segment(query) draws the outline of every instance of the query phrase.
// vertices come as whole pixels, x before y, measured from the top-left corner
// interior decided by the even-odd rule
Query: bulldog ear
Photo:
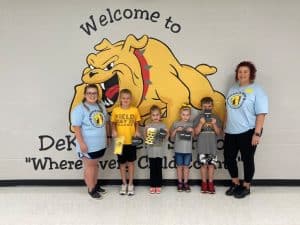
[[[143,35],[140,39],[137,39],[134,35],[130,34],[131,35],[128,35],[126,39],[122,48],[123,49],[129,51],[130,51],[131,48],[140,49],[141,49],[145,47],[147,43],[149,38],[148,37],[147,35]]]
[[[94,47],[95,50],[100,51],[107,49],[109,49],[113,46],[112,45],[108,39],[104,38],[101,42]]]

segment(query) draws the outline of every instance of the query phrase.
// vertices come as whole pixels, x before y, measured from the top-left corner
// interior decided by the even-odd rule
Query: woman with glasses
[[[76,139],[76,149],[78,156],[82,159],[84,166],[84,179],[87,186],[89,195],[93,198],[98,199],[102,198],[101,194],[105,194],[107,192],[97,184],[98,178],[98,160],[104,155],[107,145],[108,117],[106,109],[103,103],[98,100],[99,94],[98,87],[94,84],[90,84],[85,87],[84,92],[84,97],[81,104],[74,108],[71,114],[71,120],[72,126],[74,130]]]

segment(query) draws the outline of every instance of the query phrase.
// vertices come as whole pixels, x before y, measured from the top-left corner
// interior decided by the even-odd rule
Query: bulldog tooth
[[[105,99],[104,102],[105,106],[109,106],[109,104]]]
[[[101,88],[104,90],[105,90],[105,86],[104,83],[100,83]]]
[[[108,98],[107,99],[108,102],[111,106],[114,102]]]

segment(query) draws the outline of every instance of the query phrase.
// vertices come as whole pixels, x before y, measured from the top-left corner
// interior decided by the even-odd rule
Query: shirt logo
[[[97,128],[100,128],[104,126],[105,117],[104,117],[103,113],[102,113],[98,110],[94,110],[90,113],[89,118],[89,119],[92,125],[93,126]]]
[[[231,95],[227,98],[227,102],[230,107],[234,109],[236,109],[242,106],[243,103],[246,97],[245,93],[243,93],[239,92],[241,93],[235,93]]]

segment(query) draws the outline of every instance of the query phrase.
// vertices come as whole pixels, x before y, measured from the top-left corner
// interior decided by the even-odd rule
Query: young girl
[[[194,124],[196,124],[195,131],[195,135],[198,135],[197,142],[197,148],[199,156],[200,166],[201,164],[200,172],[202,180],[201,189],[201,193],[207,193],[215,194],[215,189],[213,181],[214,177],[214,173],[216,164],[217,138],[217,137],[221,132],[221,121],[217,115],[211,113],[213,109],[213,99],[209,97],[204,97],[201,101],[201,105],[202,113],[194,119]],[[208,183],[206,182],[208,177]]]
[[[101,194],[105,194],[105,190],[100,187],[97,183],[98,177],[98,159],[104,155],[106,148],[107,142],[106,138],[108,138],[106,134],[108,129],[107,116],[106,108],[101,101],[101,104],[98,100],[99,95],[97,85],[91,84],[86,86],[84,90],[84,98],[81,104],[74,108],[71,114],[71,120],[73,128],[75,133],[76,141],[76,149],[79,157],[83,160],[84,168],[84,179],[86,184],[88,188],[88,192],[92,198],[101,199]]]
[[[149,134],[150,130],[154,130],[155,136],[153,142],[153,143],[147,145],[147,149],[149,162],[150,166],[150,193],[153,194],[155,193],[160,194],[161,190],[162,182],[162,162],[164,142],[163,142],[167,135],[167,132],[166,125],[161,122],[161,111],[159,107],[155,105],[154,105],[150,108],[151,122],[145,127],[144,132],[144,136],[146,141],[147,139],[147,133]]]
[[[133,184],[134,172],[134,163],[137,157],[136,154],[136,146],[132,145],[132,136],[140,136],[138,129],[138,123],[141,119],[138,109],[135,107],[131,106],[132,94],[130,90],[126,89],[122,89],[120,92],[120,106],[113,109],[111,117],[112,127],[112,138],[123,136],[124,138],[124,142],[122,154],[118,156],[118,162],[120,165],[120,173],[122,181],[120,192],[121,196],[126,194],[130,195],[134,195],[134,188]],[[128,171],[129,181],[127,185],[126,166],[128,166]]]
[[[173,123],[171,130],[171,137],[174,141],[175,138],[174,150],[175,148],[175,160],[177,168],[178,183],[177,190],[180,192],[184,191],[189,192],[191,191],[190,187],[188,183],[189,175],[189,166],[191,162],[192,158],[192,141],[194,133],[193,126],[192,122],[190,121],[191,113],[191,107],[188,105],[183,105],[180,109],[180,114],[181,120]]]

